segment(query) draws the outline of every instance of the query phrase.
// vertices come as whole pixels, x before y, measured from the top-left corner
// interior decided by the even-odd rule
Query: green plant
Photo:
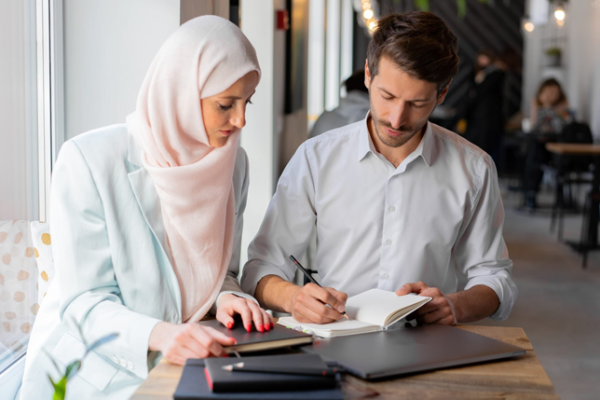
[[[56,382],[49,374],[48,377],[54,389],[53,400],[64,400],[66,396],[68,381],[75,376],[80,369],[83,361],[88,354],[90,352],[102,345],[107,343],[117,338],[119,334],[113,333],[105,336],[94,342],[91,346],[87,346],[87,343],[82,335],[78,325],[77,325],[81,338],[88,348],[80,360],[76,360],[67,366],[64,372]],[[48,354],[47,354],[57,371],[60,373],[61,369],[53,358]]]
[[[545,54],[549,56],[559,56],[562,54],[562,50],[560,48],[556,47],[550,47],[545,50]]]
[[[467,0],[456,0],[457,6],[457,12],[459,17],[463,19],[466,14],[467,8]],[[415,7],[422,11],[429,11],[429,0],[414,0]],[[481,3],[490,3],[490,0],[477,0]]]

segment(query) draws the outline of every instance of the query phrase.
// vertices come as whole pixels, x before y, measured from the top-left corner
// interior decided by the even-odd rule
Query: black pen
[[[299,270],[304,273],[304,274],[311,282],[320,287],[322,287],[311,275],[300,263],[293,255],[288,256],[290,259]],[[349,318],[344,310],[341,314],[347,319],[349,320]]]
[[[223,366],[221,369],[232,372],[257,372],[281,374],[304,375],[332,377],[338,372],[338,368],[318,368],[288,367],[283,367],[255,366],[245,366],[244,361],[239,363]]]

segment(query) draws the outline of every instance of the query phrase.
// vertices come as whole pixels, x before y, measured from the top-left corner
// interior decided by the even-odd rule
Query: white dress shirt
[[[376,150],[372,143],[365,120],[329,132],[307,141],[301,145],[283,172],[260,229],[249,249],[249,260],[243,270],[242,289],[253,295],[257,284],[265,275],[277,275],[288,281],[294,280],[295,268],[288,259],[289,255],[301,258],[315,228],[317,233],[316,266],[323,286],[329,286],[353,296],[373,288],[395,291],[407,283],[422,281],[448,294],[458,290],[458,274],[465,274],[468,279],[465,290],[477,285],[486,285],[496,291],[501,305],[491,318],[501,320],[507,318],[519,292],[511,278],[512,264],[502,236],[504,213],[495,167],[489,155],[456,134],[429,122],[418,147],[396,168]]]

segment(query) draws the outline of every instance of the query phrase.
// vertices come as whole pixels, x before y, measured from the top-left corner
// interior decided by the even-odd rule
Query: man
[[[365,120],[328,132],[301,145],[283,173],[260,230],[249,249],[249,260],[245,267],[241,288],[255,296],[264,307],[290,313],[300,322],[328,323],[340,318],[347,298],[373,288],[395,291],[398,296],[414,292],[434,299],[412,315],[422,324],[469,322],[488,317],[506,319],[518,294],[510,273],[512,267],[502,235],[504,214],[494,164],[486,153],[457,135],[427,121],[436,106],[444,101],[450,83],[458,67],[457,40],[441,19],[430,13],[413,12],[388,16],[380,20],[368,49],[364,83],[369,88],[370,111]],[[291,283],[296,269],[287,259],[290,254],[301,257],[314,228],[317,232],[317,267],[324,289],[310,283],[302,288]],[[458,276],[462,272],[468,279],[465,289],[458,292]]]

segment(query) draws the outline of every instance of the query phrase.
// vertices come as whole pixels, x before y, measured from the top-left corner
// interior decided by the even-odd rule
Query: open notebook
[[[398,296],[393,292],[376,289],[372,289],[358,295],[348,298],[346,305],[346,312],[350,320],[343,319],[327,324],[300,323],[292,317],[283,317],[278,320],[278,324],[307,333],[311,332],[320,337],[333,337],[372,332],[385,329],[408,315],[430,301],[431,297],[414,295]]]

